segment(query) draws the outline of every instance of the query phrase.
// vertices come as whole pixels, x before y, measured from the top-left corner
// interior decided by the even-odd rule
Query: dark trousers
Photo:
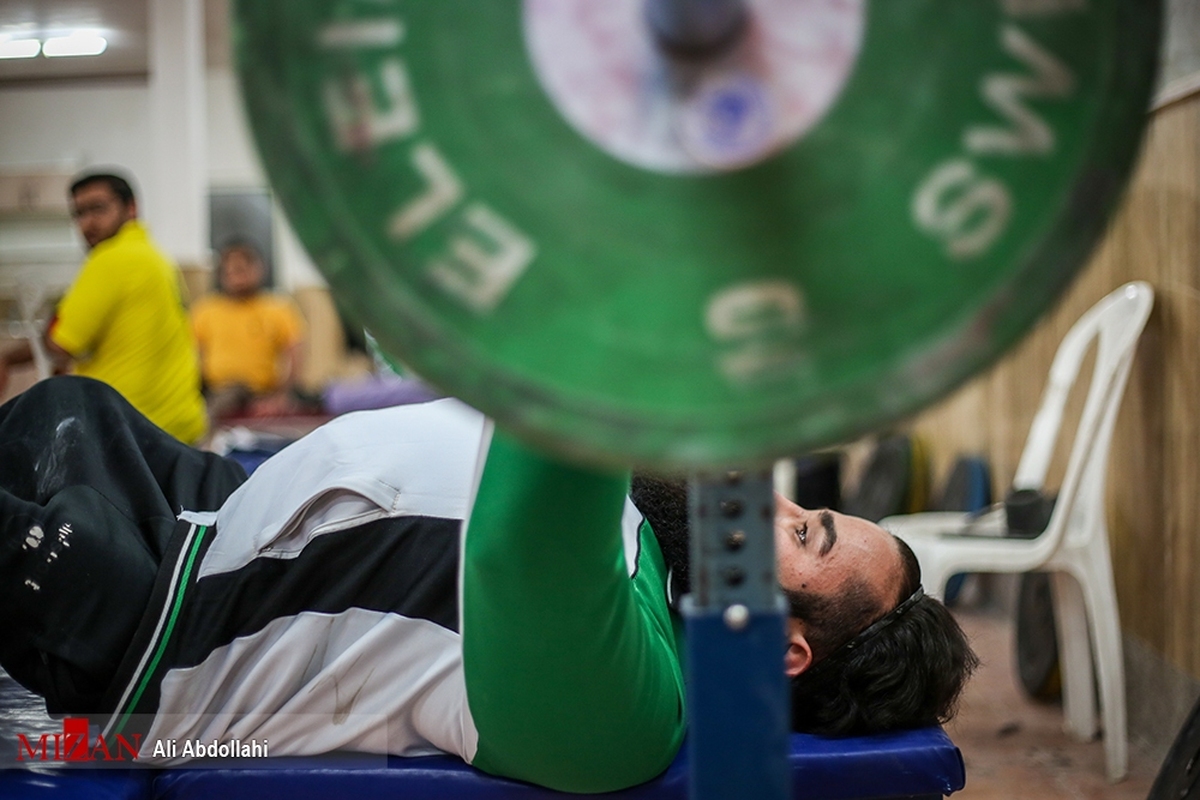
[[[47,379],[0,407],[0,664],[16,681],[45,697],[50,713],[106,712],[101,700],[142,617],[161,559],[182,510],[215,511],[246,477],[242,468],[232,461],[185,446],[147,420],[108,385],[76,376]]]

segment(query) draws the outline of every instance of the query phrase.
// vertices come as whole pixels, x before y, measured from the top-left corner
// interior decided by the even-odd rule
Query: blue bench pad
[[[339,768],[335,759],[275,758],[248,769],[176,769],[157,772],[61,772],[13,770],[0,771],[0,797],[24,800],[46,797],[115,800],[254,800],[281,797],[291,800],[362,800],[393,797],[408,800],[552,800],[566,795],[531,785],[487,776],[449,756],[389,759],[386,768]],[[870,800],[941,797],[963,788],[966,780],[961,754],[941,729],[930,728],[872,737],[827,739],[793,733],[790,757],[795,800]],[[616,800],[687,800],[687,759],[686,746],[666,773],[647,783],[621,792],[591,796]]]

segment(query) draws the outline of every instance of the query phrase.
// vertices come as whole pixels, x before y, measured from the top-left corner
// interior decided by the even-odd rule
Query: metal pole
[[[707,55],[732,42],[742,30],[746,17],[745,0],[647,0],[645,8],[648,21],[661,43],[669,50],[699,56]]]
[[[785,645],[784,606],[776,580],[774,537],[774,502],[771,475],[767,472],[694,479],[690,491],[691,561],[691,593],[683,605],[687,625],[690,800],[789,800],[791,785],[787,757],[789,736],[788,689],[783,667]]]

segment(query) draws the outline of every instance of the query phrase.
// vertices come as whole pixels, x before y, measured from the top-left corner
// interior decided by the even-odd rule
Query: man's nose
[[[774,492],[775,502],[776,515],[789,512],[796,513],[805,510],[796,503],[790,500],[778,492]]]

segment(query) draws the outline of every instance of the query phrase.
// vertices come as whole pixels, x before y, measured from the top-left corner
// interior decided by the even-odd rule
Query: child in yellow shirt
[[[192,323],[200,352],[201,368],[210,415],[215,419],[235,414],[266,415],[285,413],[293,408],[292,394],[300,369],[300,347],[304,333],[303,319],[291,301],[263,290],[264,270],[262,260],[251,245],[239,242],[226,246],[221,253],[218,277],[221,293],[209,296],[196,303],[192,311]]]

